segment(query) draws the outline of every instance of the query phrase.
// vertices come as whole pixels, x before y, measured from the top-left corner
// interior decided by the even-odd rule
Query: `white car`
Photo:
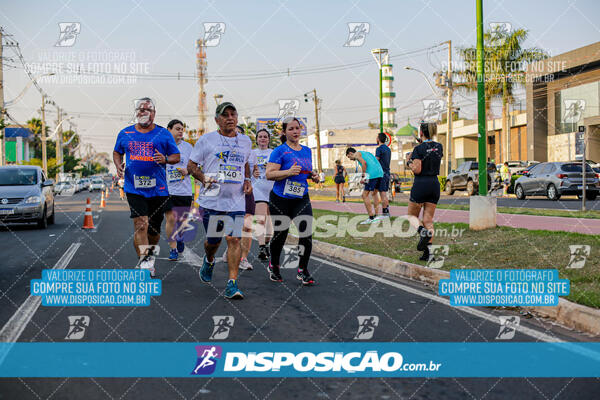
[[[95,190],[104,190],[105,188],[105,186],[103,180],[100,178],[93,178],[88,189],[91,193],[92,192]]]

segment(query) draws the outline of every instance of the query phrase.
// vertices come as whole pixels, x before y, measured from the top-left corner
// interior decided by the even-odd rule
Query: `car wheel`
[[[41,218],[38,220],[37,224],[38,228],[42,229],[46,229],[48,227],[47,210],[45,205],[44,208]]]
[[[586,199],[591,201],[596,200],[598,193],[596,192],[592,192],[594,193],[586,193]]]
[[[466,189],[469,196],[473,196],[475,193],[475,186],[473,180],[469,180],[467,183]]]
[[[452,183],[449,181],[447,181],[444,189],[445,189],[444,191],[446,195],[452,195],[454,193],[454,189],[452,187]]]
[[[554,184],[550,184],[547,188],[547,198],[554,201],[557,201],[560,197]]]
[[[517,185],[515,189],[515,192],[516,198],[520,200],[524,200],[526,196],[525,195],[524,191],[521,185]]]
[[[53,225],[55,222],[55,208],[53,203],[52,214],[48,219],[48,224]]]

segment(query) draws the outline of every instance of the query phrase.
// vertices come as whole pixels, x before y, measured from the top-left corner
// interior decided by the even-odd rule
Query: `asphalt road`
[[[408,281],[379,276],[360,267],[327,260],[315,254],[309,267],[319,285],[303,288],[295,278],[293,269],[283,269],[284,282],[280,284],[269,281],[263,264],[254,259],[258,249],[254,242],[250,258],[256,269],[240,272],[239,285],[247,297],[242,301],[229,301],[222,297],[226,281],[226,266],[220,262],[216,267],[212,285],[202,284],[198,278],[198,262],[203,254],[201,236],[187,248],[182,261],[174,262],[167,260],[166,241],[157,262],[157,275],[163,282],[163,294],[146,307],[39,307],[18,338],[21,342],[64,342],[69,326],[68,315],[87,315],[91,319],[82,342],[207,342],[211,338],[214,315],[233,315],[235,322],[226,341],[271,342],[295,341],[353,342],[358,329],[357,316],[378,316],[380,320],[370,341],[393,342],[493,342],[499,330],[497,315],[514,315],[515,311],[482,309],[487,316],[448,306],[433,299],[431,288]],[[497,379],[434,379],[412,378],[378,379],[310,379],[306,378],[238,379],[82,378],[22,379],[0,379],[0,399],[196,399],[255,398],[286,399],[293,398],[392,399],[597,399],[600,392],[600,379]],[[23,226],[0,227],[0,326],[4,326],[22,303],[28,298],[30,279],[40,278],[42,268],[52,268],[73,243],[81,243],[66,268],[133,268],[137,262],[132,243],[133,229],[126,206],[113,192],[106,209],[99,213],[94,209],[95,232],[81,230],[87,192],[57,199],[56,224],[45,230]],[[588,337],[571,332],[541,320],[521,318],[522,325],[531,329],[528,334],[519,330],[512,340],[525,342],[556,338],[571,341],[588,341]],[[93,194],[93,204],[98,205],[98,194]]]

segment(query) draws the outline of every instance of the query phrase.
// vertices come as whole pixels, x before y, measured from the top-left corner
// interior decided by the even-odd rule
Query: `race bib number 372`
[[[148,176],[136,176],[138,175],[134,176],[134,187],[137,189],[143,189],[152,188],[156,186],[156,180],[154,177]]]

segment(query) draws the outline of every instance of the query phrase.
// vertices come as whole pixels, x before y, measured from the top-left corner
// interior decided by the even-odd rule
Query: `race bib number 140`
[[[224,164],[220,166],[218,176],[218,181],[225,183],[242,183],[244,177],[243,172],[241,166],[237,165]]]

